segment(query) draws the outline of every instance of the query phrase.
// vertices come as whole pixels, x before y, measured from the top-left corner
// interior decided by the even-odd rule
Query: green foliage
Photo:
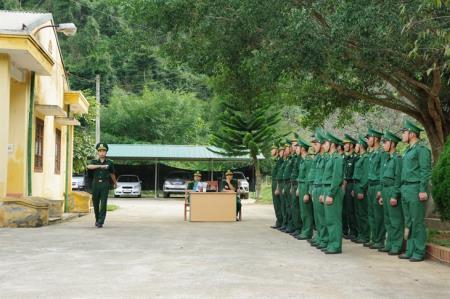
[[[102,140],[109,143],[143,143],[166,144],[201,144],[205,142],[209,136],[209,127],[205,120],[208,118],[208,104],[198,100],[194,94],[190,93],[171,91],[166,89],[150,90],[145,89],[141,95],[132,94],[116,87],[112,93],[109,105],[102,108],[102,118],[101,122],[102,132]]]
[[[89,103],[89,110],[87,115],[76,116],[80,123],[80,126],[76,126],[74,129],[73,169],[74,173],[82,173],[85,171],[86,163],[88,159],[95,156],[95,151],[94,147],[95,143],[95,129],[96,111],[97,105],[95,97],[90,95],[89,91],[85,91],[85,96]]]
[[[433,198],[437,210],[442,220],[446,221],[450,221],[450,138],[446,145],[444,150],[441,155],[433,170],[432,179],[433,186],[432,190]]]

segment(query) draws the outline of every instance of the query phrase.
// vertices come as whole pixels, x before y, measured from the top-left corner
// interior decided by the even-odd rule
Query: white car
[[[120,175],[117,179],[117,187],[114,191],[114,196],[117,197],[141,197],[142,186],[142,182],[137,175]]]
[[[241,199],[248,199],[249,197],[249,184],[248,180],[249,178],[245,176],[243,172],[234,172],[233,177],[234,180],[235,178],[238,182],[238,187]]]
[[[86,188],[85,180],[85,176],[82,174],[73,174],[72,179],[72,190],[79,190],[84,191]]]

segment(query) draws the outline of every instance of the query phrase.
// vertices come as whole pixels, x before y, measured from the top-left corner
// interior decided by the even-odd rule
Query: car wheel
[[[115,199],[116,198],[120,197],[118,195],[114,195]]]
[[[140,194],[136,197],[141,198],[141,194]]]
[[[166,193],[166,191],[163,195],[164,198],[169,198],[170,197],[170,193]]]

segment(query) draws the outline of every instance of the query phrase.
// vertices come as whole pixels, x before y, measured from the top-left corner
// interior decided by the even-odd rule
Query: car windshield
[[[193,175],[188,173],[173,173],[168,175],[167,179],[183,179],[187,180],[188,179],[192,179]]]
[[[118,180],[116,181],[121,182],[138,182],[139,180],[137,176],[131,176],[127,175],[125,176],[119,176]]]
[[[238,172],[233,174],[233,178],[238,180],[242,180],[246,179],[243,173]]]

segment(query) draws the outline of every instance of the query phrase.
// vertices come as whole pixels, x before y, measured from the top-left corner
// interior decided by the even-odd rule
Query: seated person
[[[199,192],[202,186],[201,181],[202,176],[200,172],[198,171],[194,173],[194,181],[190,182],[187,187],[187,190],[190,190],[194,192]]]
[[[236,214],[240,213],[241,211],[242,206],[240,198],[240,196],[238,188],[238,183],[236,179],[233,179],[233,172],[230,170],[228,170],[225,175],[226,179],[221,181],[220,191],[223,192],[236,192],[236,198],[237,210]],[[239,221],[239,217],[235,220]]]

